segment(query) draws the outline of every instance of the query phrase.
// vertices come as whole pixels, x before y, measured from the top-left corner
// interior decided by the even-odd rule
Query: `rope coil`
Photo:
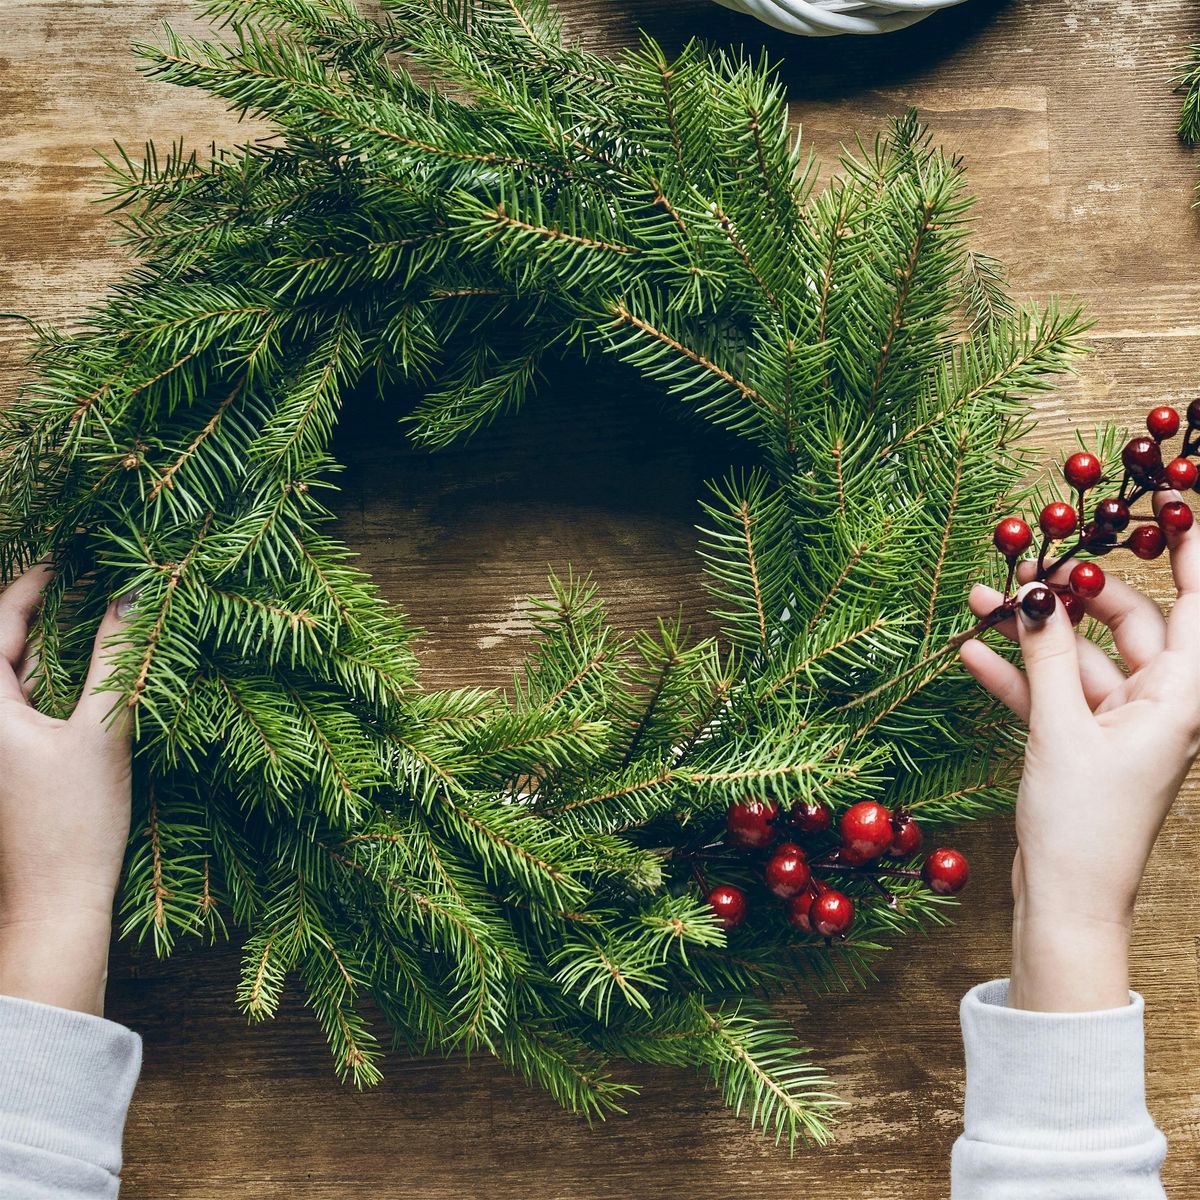
[[[780,30],[806,36],[828,36],[842,34],[868,35],[892,32],[914,24],[935,12],[964,2],[964,0],[716,0],[725,7],[747,13]]]

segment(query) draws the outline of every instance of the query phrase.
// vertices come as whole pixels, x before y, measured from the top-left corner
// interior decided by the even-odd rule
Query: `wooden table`
[[[162,962],[122,948],[115,954],[110,1015],[145,1033],[146,1066],[129,1123],[124,1195],[128,1200],[373,1197],[382,1200],[711,1197],[780,1198],[802,1195],[915,1200],[946,1195],[947,1152],[958,1129],[963,1086],[955,1003],[969,984],[1004,972],[1011,828],[1001,820],[962,835],[976,875],[959,927],[904,946],[880,966],[881,984],[869,992],[814,1000],[792,1014],[854,1105],[832,1150],[789,1157],[749,1132],[689,1077],[662,1070],[636,1073],[644,1091],[627,1116],[592,1131],[491,1064],[394,1059],[382,1087],[360,1096],[335,1084],[319,1034],[297,1001],[269,1026],[248,1030],[231,1006],[236,956],[223,948]],[[796,41],[700,0],[564,0],[570,25],[592,48],[631,44],[639,21],[670,46],[695,33],[726,43],[764,44],[783,68],[807,135],[825,158],[858,128],[871,134],[889,114],[915,103],[948,145],[965,154],[980,199],[978,244],[1005,259],[1019,294],[1079,294],[1096,317],[1095,350],[1076,381],[1040,404],[1040,437],[1049,447],[1103,419],[1130,420],[1156,400],[1184,401],[1200,388],[1200,227],[1189,203],[1200,160],[1176,144],[1169,78],[1185,44],[1200,35],[1200,16],[1191,0],[974,0],[904,34],[877,40]],[[404,447],[383,411],[359,414],[341,441],[350,470],[342,505],[345,532],[387,588],[429,631],[422,648],[432,684],[504,684],[530,633],[522,598],[540,587],[548,564],[593,570],[621,623],[633,627],[678,604],[703,622],[692,534],[701,479],[723,468],[727,450],[625,381],[564,376],[540,404],[465,448],[430,458]],[[141,80],[125,47],[165,17],[188,27],[185,0],[6,0],[0,58],[0,306],[67,323],[122,264],[95,196],[99,172],[90,146],[184,136],[197,145],[230,134],[231,124],[211,101]],[[1135,979],[1147,998],[1150,1104],[1172,1143],[1166,1178],[1173,1200],[1200,1198],[1200,1004],[1197,951],[1200,940],[1200,791],[1194,778],[1161,840],[1146,887],[1136,935]],[[0,325],[0,395],[19,376],[19,331]],[[1142,579],[1163,595],[1163,572]]]

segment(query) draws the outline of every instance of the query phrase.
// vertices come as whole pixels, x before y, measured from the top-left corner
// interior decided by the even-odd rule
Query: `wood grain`
[[[671,1072],[630,1072],[644,1090],[628,1116],[591,1131],[487,1062],[394,1059],[381,1089],[357,1096],[333,1082],[318,1032],[296,1002],[275,1023],[251,1031],[232,1013],[235,955],[221,948],[161,963],[123,948],[114,957],[111,1014],[146,1034],[146,1068],[129,1123],[124,1195],[131,1200],[305,1196],[437,1200],[468,1193],[490,1200],[718,1195],[769,1200],[808,1193],[893,1200],[945,1196],[948,1148],[959,1127],[962,1079],[955,1004],[968,985],[1005,971],[1010,828],[1001,821],[963,836],[977,873],[960,925],[890,956],[872,992],[815,999],[790,1011],[853,1105],[835,1148],[792,1159],[751,1134],[691,1079]],[[871,134],[891,113],[915,104],[947,145],[964,154],[979,198],[978,244],[1005,259],[1019,294],[1081,296],[1095,317],[1094,352],[1072,384],[1042,403],[1039,437],[1049,448],[1102,420],[1124,421],[1154,400],[1184,400],[1200,387],[1200,229],[1190,203],[1200,161],[1176,143],[1169,79],[1183,46],[1200,35],[1200,17],[1190,0],[971,1],[905,33],[878,40],[796,41],[701,0],[564,0],[569,28],[600,51],[634,43],[639,22],[670,46],[696,34],[781,58],[797,118],[827,165],[856,129]],[[679,606],[703,624],[692,531],[701,481],[730,461],[724,440],[683,421],[625,374],[586,379],[566,372],[533,409],[463,449],[428,457],[404,446],[387,411],[362,405],[341,437],[349,469],[341,510],[344,531],[389,592],[428,630],[421,648],[432,684],[504,684],[530,632],[521,598],[540,587],[548,566],[593,571],[621,624],[633,628]],[[184,0],[6,0],[0,64],[0,306],[70,324],[122,266],[95,198],[101,177],[91,146],[183,136],[193,143],[243,136],[211,101],[141,80],[125,47],[164,17],[189,28]],[[1172,1142],[1166,1177],[1173,1200],[1200,1200],[1193,1164],[1200,1155],[1200,834],[1200,791],[1192,780],[1160,843],[1145,890],[1137,934],[1134,977],[1148,1000],[1148,1087],[1151,1106]],[[0,324],[0,397],[20,375],[18,329]],[[1162,571],[1140,576],[1157,595],[1166,595]]]

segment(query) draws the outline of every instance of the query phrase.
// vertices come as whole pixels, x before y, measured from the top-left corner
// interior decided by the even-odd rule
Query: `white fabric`
[[[952,1200],[1165,1200],[1159,1173],[1166,1151],[1166,1142],[1146,1108],[1144,1086],[1143,1000],[1134,992],[1127,1008],[1082,1013],[1040,1013],[1008,1008],[1008,979],[977,986],[964,997],[960,1009],[967,1073],[964,1131],[954,1146],[952,1161]]]
[[[5,1200],[112,1200],[118,1194],[122,1139],[126,1113],[141,1066],[141,1039],[126,1028],[102,1018],[14,998],[0,996],[0,1196]]]
[[[1159,1174],[1167,1146],[1147,1110],[1144,1097],[1143,1002],[1135,993],[1125,1009],[1058,1015],[1007,1008],[1007,979],[974,988],[963,1000],[960,1011],[967,1065],[964,1131],[952,1150],[952,1200],[1165,1200]],[[141,1040],[127,1029],[103,1019],[0,996],[0,1196],[5,1200],[116,1200],[124,1121],[141,1062]]]
[[[780,30],[806,36],[827,36],[841,34],[875,34],[891,32],[909,26],[942,9],[959,4],[965,0],[717,0],[722,6],[747,13]]]

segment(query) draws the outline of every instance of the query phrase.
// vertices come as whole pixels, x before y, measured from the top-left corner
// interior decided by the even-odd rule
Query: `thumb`
[[[1048,616],[1040,620],[1031,616],[1023,602],[1032,591],[1045,590],[1044,585],[1035,582],[1023,586],[1018,593],[1017,630],[1030,691],[1030,728],[1069,725],[1090,713],[1083,689],[1075,634],[1064,606],[1052,593],[1053,607]]]
[[[129,731],[128,713],[115,692],[103,689],[113,676],[120,653],[128,644],[123,637],[129,615],[137,598],[131,592],[110,603],[97,631],[88,673],[80,699],[71,718],[72,722],[106,728],[114,737],[127,738]]]

